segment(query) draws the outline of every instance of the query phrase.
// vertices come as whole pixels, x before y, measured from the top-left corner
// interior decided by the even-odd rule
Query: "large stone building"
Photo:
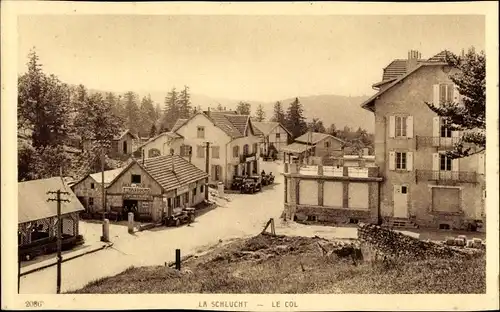
[[[384,180],[381,185],[380,194],[380,214],[386,223],[396,221],[423,226],[446,228],[461,228],[473,226],[476,220],[484,220],[485,165],[483,153],[460,159],[450,159],[443,153],[452,148],[462,134],[448,129],[439,116],[425,105],[431,102],[438,106],[447,101],[461,103],[461,96],[449,76],[457,71],[446,63],[445,58],[448,52],[444,51],[429,59],[421,59],[419,52],[411,51],[406,60],[394,60],[384,69],[382,81],[372,85],[380,91],[363,103],[362,107],[374,113],[375,117],[375,155],[376,163]]]
[[[143,155],[146,159],[156,157],[159,153],[163,155],[172,153],[183,157],[201,170],[206,171],[208,161],[209,181],[210,185],[222,182],[228,187],[231,183],[234,175],[259,173],[259,155],[260,131],[254,127],[249,115],[239,115],[231,111],[207,111],[198,113],[188,119],[181,119],[177,121],[170,133],[162,134],[151,140],[142,146]],[[207,143],[209,144],[208,157],[207,162]]]

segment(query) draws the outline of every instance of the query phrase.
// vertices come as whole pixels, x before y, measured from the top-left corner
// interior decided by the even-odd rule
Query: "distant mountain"
[[[361,103],[368,99],[368,96],[350,96],[328,95],[319,95],[298,97],[304,108],[304,115],[308,121],[314,118],[318,118],[323,121],[324,126],[329,127],[333,122],[338,129],[342,129],[345,125],[355,129],[361,127],[365,129],[369,132],[374,132],[374,114],[361,108]],[[215,109],[219,104],[229,110],[234,110],[240,100],[212,97],[206,95],[192,93],[191,100],[194,106],[200,106],[204,111],[209,107]],[[274,102],[254,101],[246,101],[251,104],[253,114],[258,106],[261,103],[266,114],[266,119],[271,118],[273,110]],[[141,98],[150,94],[152,99],[162,107],[167,92],[155,91],[145,91],[141,92],[137,92]],[[296,98],[291,98],[280,100],[283,105],[285,113],[290,103]],[[90,90],[95,91],[104,92],[97,90]]]

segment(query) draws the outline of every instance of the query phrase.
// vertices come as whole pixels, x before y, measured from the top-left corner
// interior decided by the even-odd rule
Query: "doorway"
[[[127,154],[128,153],[127,142],[128,141],[123,141],[123,154]]]
[[[128,214],[129,212],[133,212],[135,216],[138,211],[138,200],[123,200],[123,210],[124,214]]]
[[[404,185],[395,185],[394,188],[393,201],[394,199],[394,217],[397,218],[408,218],[408,186]]]

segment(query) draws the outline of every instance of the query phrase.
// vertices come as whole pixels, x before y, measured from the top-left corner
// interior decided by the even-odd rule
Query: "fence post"
[[[131,234],[133,234],[134,230],[134,214],[131,212],[129,212],[128,215],[128,232]]]
[[[176,257],[175,264],[176,270],[180,271],[181,269],[181,253],[180,249],[176,249]]]

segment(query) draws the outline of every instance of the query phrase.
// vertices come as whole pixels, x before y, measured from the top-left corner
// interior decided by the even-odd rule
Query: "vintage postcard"
[[[2,162],[2,308],[32,310],[55,309],[188,309],[228,311],[427,310],[491,310],[499,308],[498,91],[498,2],[426,3],[285,2],[281,3],[181,2],[139,2],[3,1],[2,6],[1,122]]]

